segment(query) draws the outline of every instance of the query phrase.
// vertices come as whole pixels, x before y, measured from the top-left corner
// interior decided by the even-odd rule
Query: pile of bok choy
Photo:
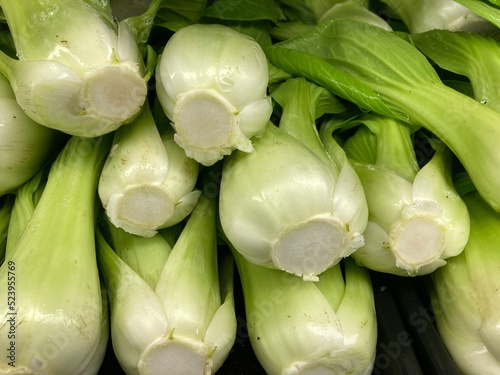
[[[260,370],[270,375],[371,374],[382,370],[378,325],[384,316],[376,301],[374,277],[381,274],[410,281],[423,279],[436,329],[461,373],[494,375],[500,372],[499,310],[496,306],[500,264],[496,251],[500,228],[500,7],[498,0],[191,0],[0,0],[0,353],[0,374],[97,375],[110,355],[126,375],[231,373],[226,366],[236,355],[235,347],[246,337]],[[234,359],[241,374],[252,371]]]

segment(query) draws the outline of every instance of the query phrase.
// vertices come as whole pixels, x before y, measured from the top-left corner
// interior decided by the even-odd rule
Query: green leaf
[[[214,18],[222,20],[250,21],[267,20],[277,22],[281,17],[281,11],[278,5],[272,0],[219,0],[208,6],[204,13],[205,18],[206,17]]]
[[[333,22],[326,22],[297,37],[274,45],[266,49],[266,53],[271,63],[293,75],[304,77],[328,89],[337,95],[354,103],[362,109],[370,110],[393,117],[398,117],[380,98],[378,93],[349,73],[338,68],[339,61],[335,61],[332,51],[332,40],[335,36],[335,21]],[[366,67],[367,75],[371,72],[370,67]],[[360,63],[365,63],[367,59],[363,59]],[[353,62],[357,59],[353,57]]]
[[[500,112],[500,93],[498,89],[500,85],[498,73],[500,69],[500,45],[496,40],[476,33],[466,32],[453,32],[445,30],[432,30],[427,32],[411,35],[412,39],[420,50],[434,62],[444,69],[467,77],[471,83],[476,100]]]
[[[156,26],[160,26],[168,29],[172,31],[176,31],[183,27],[199,22],[207,5],[207,0],[192,0],[188,1],[178,0],[159,0],[160,3],[154,22]]]
[[[482,17],[489,21],[496,26],[500,28],[500,1],[496,0],[489,1],[471,0],[455,0],[459,3],[463,5],[481,17]]]

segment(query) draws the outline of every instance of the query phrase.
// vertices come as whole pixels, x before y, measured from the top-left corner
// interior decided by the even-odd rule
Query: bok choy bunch
[[[20,215],[16,221],[19,237],[8,249],[5,260],[0,269],[0,308],[2,319],[0,326],[0,345],[8,350],[6,359],[0,362],[0,373],[87,374],[96,374],[103,360],[109,334],[107,305],[102,297],[95,248],[95,215],[94,210],[98,176],[109,148],[111,139],[101,137],[93,139],[72,137],[50,167],[46,183],[36,185],[35,194],[43,187],[42,195],[36,201],[28,194],[18,195],[15,199],[27,199],[36,202],[30,217]],[[30,201],[22,204],[29,216]],[[24,223],[24,230],[20,230]]]
[[[267,96],[268,68],[266,57],[260,45],[253,39],[224,25],[214,24],[195,24],[180,29],[169,39],[159,58],[156,70],[156,88],[158,97],[165,112],[175,130],[175,140],[185,151],[187,155],[204,165],[210,166],[236,149],[250,153],[253,149],[251,138],[261,134],[272,112],[271,99]]]
[[[470,214],[471,225],[469,241],[461,254],[448,260],[448,264],[432,273],[431,301],[435,312],[437,328],[452,357],[463,374],[477,374],[492,375],[500,373],[500,310],[498,294],[500,289],[500,284],[498,268],[500,263],[500,215],[489,206],[473,187],[469,185],[463,192],[463,197]]]
[[[374,114],[369,114],[347,122],[349,126],[357,126],[354,134],[348,137],[343,146],[344,151],[352,163],[363,185],[368,203],[369,219],[367,227],[364,233],[365,245],[352,254],[357,263],[377,271],[391,273],[403,276],[423,274],[428,274],[446,263],[445,259],[457,255],[464,249],[469,233],[469,217],[465,204],[455,189],[451,179],[452,155],[448,148],[438,141],[433,142],[435,153],[420,169],[415,152],[412,131],[409,126],[400,121]],[[325,124],[321,130],[322,141],[326,144],[333,141],[332,132],[337,123],[333,121]]]
[[[50,0],[46,1],[26,0],[15,1],[1,0],[0,6],[15,44],[17,59],[0,51],[0,72],[9,79],[18,103],[28,116],[42,125],[74,135],[93,137],[113,131],[136,116],[140,111],[145,100],[147,92],[146,82],[151,72],[147,72],[134,30],[129,23],[123,21],[117,24],[112,15],[108,1],[94,1],[78,0],[72,1]]]
[[[268,375],[292,374],[337,374],[370,375],[374,365],[377,339],[377,327],[371,281],[367,269],[356,266],[353,260],[348,258],[323,273],[319,281],[315,283],[304,281],[297,277],[284,272],[253,264],[233,249],[238,271],[241,281],[245,305],[247,330],[254,353]]]
[[[497,167],[500,163],[500,156],[496,140],[500,139],[500,113],[483,105],[478,101],[445,85],[427,58],[409,40],[408,35],[388,31],[364,22],[348,19],[326,21],[298,37],[275,44],[265,50],[271,63],[291,74],[306,77],[362,108],[418,126],[425,128],[441,139],[457,157],[469,174],[479,193],[496,210],[500,210],[500,173]]]
[[[98,191],[100,199],[110,221],[116,226],[136,235],[145,236],[153,236],[159,229],[177,224],[189,214],[196,204],[201,192],[195,188],[198,176],[198,162],[187,157],[184,151],[174,140],[174,132],[168,123],[157,123],[147,102],[142,112],[132,123],[115,130],[113,144],[100,176]]]
[[[254,141],[254,151],[250,153],[236,151],[225,159],[223,165],[219,201],[219,213],[222,230],[235,249],[251,262],[263,266],[280,269],[310,280],[317,280],[319,274],[354,252],[364,243],[363,235],[368,219],[368,209],[362,185],[357,175],[339,145],[331,154],[325,150],[316,130],[316,119],[326,112],[333,113],[344,110],[335,97],[325,90],[300,78],[287,80],[272,94],[284,108],[279,127],[269,122],[263,135]]]
[[[115,355],[126,374],[150,375],[167,373],[178,374],[214,374],[229,354],[236,337],[236,320],[233,293],[233,261],[231,257],[219,257],[217,251],[215,201],[202,194],[172,248],[161,232],[151,237],[138,238],[112,225],[104,226],[113,233],[110,240],[105,237],[106,231],[98,235],[98,260],[108,291],[111,315],[111,336]]]

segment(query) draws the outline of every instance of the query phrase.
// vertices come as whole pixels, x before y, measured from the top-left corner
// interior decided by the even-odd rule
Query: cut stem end
[[[440,259],[444,246],[444,231],[441,225],[433,218],[419,215],[410,218],[396,229],[396,233],[393,237],[393,242],[391,248],[396,259],[397,266],[406,270],[411,274],[416,274],[421,267]]]
[[[230,153],[235,147],[235,134],[239,134],[237,130],[239,118],[234,107],[226,100],[216,92],[208,90],[197,90],[183,95],[176,104],[173,116],[173,125],[176,131],[175,140],[185,151],[188,156],[202,163],[207,159],[212,159],[219,160],[222,156]]]
[[[140,361],[139,368],[141,374],[162,374],[191,375],[206,375],[211,373],[212,361],[207,347],[194,342],[176,339],[170,339],[156,343],[150,348],[144,354]]]
[[[126,65],[115,64],[86,74],[83,79],[82,86],[82,100],[85,114],[92,115],[98,118],[107,119],[114,122],[125,122],[139,113],[145,101],[147,93],[147,84],[137,72]]]
[[[285,271],[302,277],[306,280],[318,281],[317,275],[339,262],[342,257],[348,256],[345,254],[347,230],[340,225],[336,220],[320,219],[314,219],[287,230],[278,238],[272,252],[272,261],[276,267]]]
[[[149,186],[137,186],[129,189],[123,193],[119,194],[115,194],[110,197],[106,210],[108,216],[114,225],[130,233],[143,236],[150,237],[154,235],[159,227],[164,224],[173,213],[175,208],[175,204],[169,194],[159,186],[147,185]]]

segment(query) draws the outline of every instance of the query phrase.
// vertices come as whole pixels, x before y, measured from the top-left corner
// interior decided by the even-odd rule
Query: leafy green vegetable
[[[205,17],[209,17],[214,19],[225,20],[250,21],[257,21],[268,20],[276,23],[282,16],[280,7],[276,4],[274,0],[247,0],[234,2],[234,0],[217,0],[207,7],[203,14]]]
[[[489,21],[497,27],[500,27],[500,5],[498,1],[478,0],[454,0],[458,3],[462,4],[475,13]]]
[[[338,2],[329,9],[321,13],[317,23],[324,22],[333,19],[343,18],[352,19],[372,23],[373,25],[381,27],[392,32],[392,28],[387,21],[368,8],[368,4],[362,4],[367,2],[352,0],[348,0],[346,1]]]
[[[478,33],[484,33],[493,29],[492,25],[485,19],[479,16],[458,1],[450,0],[381,0],[386,4],[400,17],[411,33],[419,33],[435,29],[443,29],[453,31],[463,30]]]
[[[254,353],[268,375],[289,373],[312,374],[335,373],[370,374],[375,360],[377,335],[377,330],[371,281],[367,270],[356,266],[352,259],[344,259],[345,279],[339,264],[325,271],[318,282],[304,282],[299,278],[279,270],[271,269],[250,263],[234,249],[233,250],[242,284],[246,313],[248,334]]]
[[[465,204],[456,191],[451,180],[452,154],[444,145],[434,141],[435,153],[421,169],[418,164],[410,128],[400,121],[369,113],[348,123],[350,127],[357,126],[355,133],[346,140],[343,147],[363,185],[368,205],[369,219],[367,227],[364,233],[365,244],[352,255],[357,263],[377,271],[391,273],[402,276],[427,274],[446,264],[446,259],[460,253],[466,244],[469,233],[469,218]],[[332,131],[336,127],[333,121],[323,126],[321,133],[323,143],[333,142]]]
[[[438,331],[457,365],[464,374],[494,374],[500,370],[500,349],[498,294],[500,289],[498,270],[500,262],[498,248],[500,241],[498,229],[500,225],[500,216],[482,198],[477,191],[473,190],[462,196],[469,210],[471,222],[470,238],[463,252],[458,256],[450,259],[447,265],[437,270],[432,275],[433,286],[431,290],[433,306],[436,312],[436,320]]]

